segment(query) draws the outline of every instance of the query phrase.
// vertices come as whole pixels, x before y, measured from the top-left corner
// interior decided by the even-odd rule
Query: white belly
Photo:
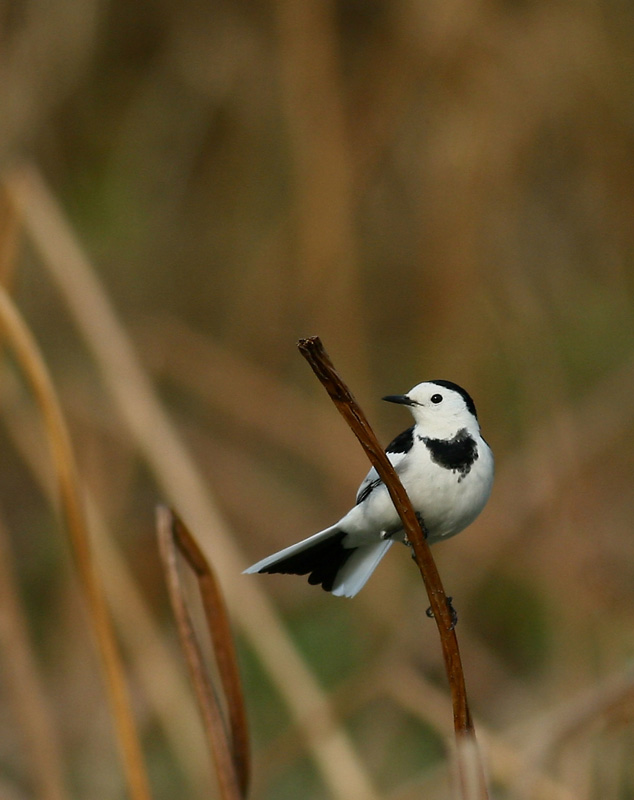
[[[492,453],[486,444],[481,442],[478,455],[467,474],[463,475],[458,471],[444,468],[432,462],[423,443],[417,442],[413,447],[422,448],[419,458],[408,460],[412,466],[405,470],[399,469],[399,475],[416,511],[422,516],[426,526],[430,543],[455,535],[475,520],[488,500],[492,487],[494,467]],[[385,530],[394,534],[394,538],[400,538],[401,523],[385,486],[381,485],[374,490],[363,503],[354,507],[338,524],[350,534],[351,545],[363,541],[376,541]]]

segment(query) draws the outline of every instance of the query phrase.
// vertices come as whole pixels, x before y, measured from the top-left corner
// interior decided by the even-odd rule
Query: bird
[[[384,451],[396,471],[423,526],[429,545],[451,537],[463,530],[477,518],[490,496],[494,475],[494,458],[491,449],[482,436],[474,401],[465,389],[449,380],[431,380],[417,384],[406,394],[384,396],[382,400],[406,406],[413,416],[414,424],[393,439]],[[360,591],[394,542],[398,541],[408,544],[400,519],[386,487],[373,466],[359,486],[354,506],[335,524],[254,564],[243,572],[250,574],[258,573],[308,575],[308,582],[338,596],[353,597]]]

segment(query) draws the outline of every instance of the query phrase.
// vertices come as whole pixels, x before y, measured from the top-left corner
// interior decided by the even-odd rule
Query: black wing
[[[414,439],[414,426],[412,426],[400,434],[386,447],[386,453],[400,453],[404,454],[410,451],[413,445]]]
[[[386,448],[386,453],[395,467],[405,454],[411,450],[414,440],[414,425],[397,436]],[[366,500],[373,490],[383,484],[378,474],[373,466],[358,489],[356,500],[357,505]]]

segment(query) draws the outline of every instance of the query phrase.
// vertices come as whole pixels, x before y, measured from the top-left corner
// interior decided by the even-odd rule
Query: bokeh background
[[[155,798],[212,798],[216,788],[178,644],[157,552],[153,507],[166,499],[187,519],[219,571],[238,641],[254,749],[253,799],[367,800],[453,797],[450,755],[451,712],[435,626],[425,618],[426,596],[406,550],[395,547],[355,600],[335,599],[296,577],[240,576],[240,568],[331,523],[349,506],[368,463],[295,347],[297,337],[318,334],[385,443],[410,423],[407,414],[378,400],[427,378],[449,378],[469,388],[497,460],[497,481],[489,506],[467,533],[433,549],[448,591],[453,596],[471,704],[496,797],[622,800],[634,797],[634,495],[632,491],[634,402],[634,6],[613,0],[404,0],[152,1],[60,0],[52,5],[25,0],[0,4],[1,267],[49,365],[70,428],[98,555],[120,638]],[[0,505],[4,578],[0,601],[0,798],[123,798],[126,793],[94,647],[69,547],[54,507],[52,468],[38,412],[12,357],[3,366]],[[29,705],[18,701],[21,671],[11,660],[18,635],[28,636],[40,697],[35,704],[50,752],[34,751]],[[115,336],[92,304],[93,292],[114,310]],[[23,626],[10,623],[8,608],[23,603]],[[50,770],[38,785],[35,757]]]

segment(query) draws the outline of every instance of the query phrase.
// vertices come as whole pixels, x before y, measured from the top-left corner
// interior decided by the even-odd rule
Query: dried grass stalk
[[[85,597],[88,611],[100,653],[119,746],[130,793],[133,800],[148,800],[151,795],[141,749],[125,683],[124,671],[106,602],[103,587],[93,561],[73,451],[67,427],[47,368],[34,338],[7,292],[0,286],[0,326],[27,379],[40,411],[51,450],[53,463],[57,475],[61,504]]]
[[[215,763],[222,800],[240,800],[246,796],[249,783],[250,758],[247,721],[236,656],[226,608],[220,589],[210,565],[190,532],[174,512],[161,506],[157,511],[157,528],[162,562],[181,643],[186,658],[199,706],[212,759]],[[228,709],[228,733],[223,717],[221,706],[206,669],[201,650],[188,609],[185,593],[180,578],[177,558],[179,552],[196,577],[213,647],[224,698]]]

